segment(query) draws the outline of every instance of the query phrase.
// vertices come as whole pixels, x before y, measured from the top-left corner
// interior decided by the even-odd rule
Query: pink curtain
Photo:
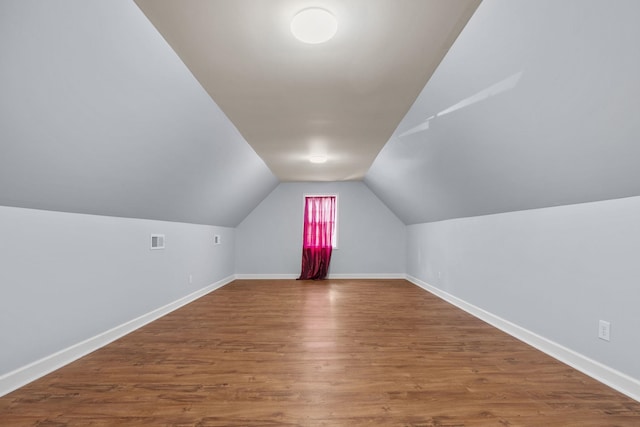
[[[336,196],[321,196],[317,197],[305,197],[303,244],[302,255],[302,270],[299,279],[306,280],[317,280],[324,279],[328,272],[332,250],[335,226],[336,204]]]

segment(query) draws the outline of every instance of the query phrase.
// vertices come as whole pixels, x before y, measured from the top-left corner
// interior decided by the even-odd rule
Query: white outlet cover
[[[599,322],[598,337],[599,338],[606,341],[610,341],[610,322],[604,321],[605,320],[600,320]]]

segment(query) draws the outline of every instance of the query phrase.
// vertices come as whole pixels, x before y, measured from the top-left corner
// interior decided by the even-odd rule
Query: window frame
[[[339,249],[338,245],[339,229],[339,196],[336,192],[332,194],[304,194],[302,200],[302,211],[301,215],[302,221],[302,230],[300,234],[304,238],[304,213],[306,205],[306,199],[310,197],[335,197],[335,216],[332,246],[332,249],[335,250]]]

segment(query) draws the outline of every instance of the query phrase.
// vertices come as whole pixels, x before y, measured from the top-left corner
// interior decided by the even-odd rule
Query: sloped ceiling
[[[640,119],[640,56],[638,46],[640,38],[640,2],[632,0],[603,1],[599,0],[484,0],[375,161],[365,178],[367,185],[407,224],[640,195]]]
[[[281,181],[322,181],[361,180],[381,148],[387,141],[477,6],[480,0],[222,0],[135,0],[215,101]],[[290,22],[296,13],[311,6],[324,7],[337,17],[338,31],[334,38],[320,45],[303,44],[290,33]],[[321,165],[310,164],[309,157],[315,154],[327,155],[328,161]]]
[[[278,180],[202,88],[182,62],[135,4],[131,0],[85,1],[2,0],[0,4],[0,205],[127,217],[154,219],[235,227],[277,184]]]
[[[636,45],[640,37],[640,2],[633,0],[484,0],[454,43],[365,176],[365,182],[406,224],[640,195],[640,119],[640,56]],[[231,226],[237,225],[276,185],[279,181],[133,1],[35,0],[2,0],[0,4],[0,205]],[[370,106],[385,105],[387,95],[371,98]],[[357,177],[364,169],[354,165],[349,176]],[[367,74],[355,82],[368,86]],[[401,60],[388,73],[395,74],[402,65]]]

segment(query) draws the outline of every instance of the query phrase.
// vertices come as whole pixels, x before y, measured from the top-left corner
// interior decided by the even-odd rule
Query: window
[[[304,224],[303,247],[307,248],[312,247],[326,247],[337,248],[337,195],[305,195],[304,218]]]

